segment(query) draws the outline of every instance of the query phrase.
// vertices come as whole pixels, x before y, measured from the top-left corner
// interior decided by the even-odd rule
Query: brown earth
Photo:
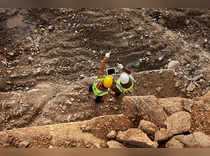
[[[127,95],[136,96],[154,95],[159,98],[176,97],[188,98],[192,99],[205,94],[209,90],[210,82],[210,45],[210,28],[209,24],[210,14],[210,9],[130,9],[126,8],[120,9],[2,9],[0,11],[0,55],[0,130],[52,124],[86,120],[103,115],[121,114],[123,110],[121,100],[109,97],[106,102],[98,105],[93,102],[94,96],[88,93],[87,88],[97,74],[99,64],[105,53],[111,51],[111,56],[106,67],[114,67],[118,61],[137,73],[137,82],[135,88]],[[192,111],[192,131],[200,130],[210,135],[208,94],[204,100],[205,105],[199,100],[193,104]],[[168,64],[173,61],[178,61],[178,65],[172,67]],[[177,71],[166,70],[169,68]]]

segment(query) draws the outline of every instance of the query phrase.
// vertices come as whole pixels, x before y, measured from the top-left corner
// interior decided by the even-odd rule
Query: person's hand
[[[117,63],[117,68],[122,69],[124,68],[122,64]]]
[[[104,55],[108,58],[109,58],[111,53],[112,52],[109,52]]]

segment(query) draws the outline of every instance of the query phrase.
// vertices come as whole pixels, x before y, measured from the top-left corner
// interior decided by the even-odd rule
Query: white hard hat
[[[120,82],[123,84],[127,84],[129,81],[129,75],[127,73],[123,72],[120,76]]]

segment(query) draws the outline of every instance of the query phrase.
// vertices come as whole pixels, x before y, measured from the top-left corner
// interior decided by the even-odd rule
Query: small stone
[[[169,62],[168,67],[168,69],[174,69],[180,64],[179,61],[171,60],[173,61]]]
[[[185,22],[185,23],[187,26],[190,22],[191,21],[187,19]]]
[[[47,148],[51,148],[50,149],[54,147],[51,145]]]
[[[21,142],[20,142],[18,147],[23,148],[23,147],[26,148],[31,144],[27,141],[23,141]]]
[[[8,55],[13,56],[15,55],[13,54],[15,53],[11,52],[9,53],[8,54]]]
[[[91,132],[91,127],[87,125],[83,125],[79,128],[83,131],[81,132]]]
[[[117,111],[118,110],[120,109],[117,107],[112,108]]]
[[[100,144],[98,143],[93,144],[97,147],[95,148],[101,148]]]
[[[163,87],[157,87],[156,90],[158,92],[160,92],[162,88]]]
[[[53,30],[54,28],[51,24],[49,27],[48,25],[48,30]]]
[[[117,134],[117,132],[113,130],[107,134],[107,138],[110,139],[115,139]]]
[[[158,58],[159,61],[163,60],[164,57],[162,56]]]
[[[190,92],[191,92],[196,88],[195,84],[191,82],[188,86],[186,90]]]
[[[197,44],[193,45],[197,48],[199,48],[199,45]]]
[[[180,82],[178,80],[175,84],[176,89],[177,88],[181,86]]]
[[[183,100],[183,104],[184,110],[185,110],[191,113],[192,111],[193,101],[189,99],[184,101]]]
[[[6,81],[7,84],[11,85],[13,83],[10,81]]]
[[[75,84],[74,89],[81,89],[81,85],[76,85]]]
[[[149,56],[151,56],[153,54],[149,51],[148,51],[145,53]]]
[[[204,84],[206,81],[204,79],[200,79],[199,82],[200,84]]]
[[[30,55],[28,58],[28,61],[32,62],[34,60]]]
[[[90,148],[91,146],[92,145],[88,143],[84,146],[86,146],[86,148]]]

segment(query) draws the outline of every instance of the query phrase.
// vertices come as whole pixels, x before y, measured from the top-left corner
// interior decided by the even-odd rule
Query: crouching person
[[[135,81],[134,77],[134,73],[132,72],[128,69],[124,67],[123,66],[122,64],[118,64],[117,66],[118,68],[123,70],[124,72],[120,74],[120,76],[115,83],[116,84],[113,84],[112,92],[114,92],[114,96],[119,96],[123,93],[127,92],[127,91],[132,89],[134,87]]]

